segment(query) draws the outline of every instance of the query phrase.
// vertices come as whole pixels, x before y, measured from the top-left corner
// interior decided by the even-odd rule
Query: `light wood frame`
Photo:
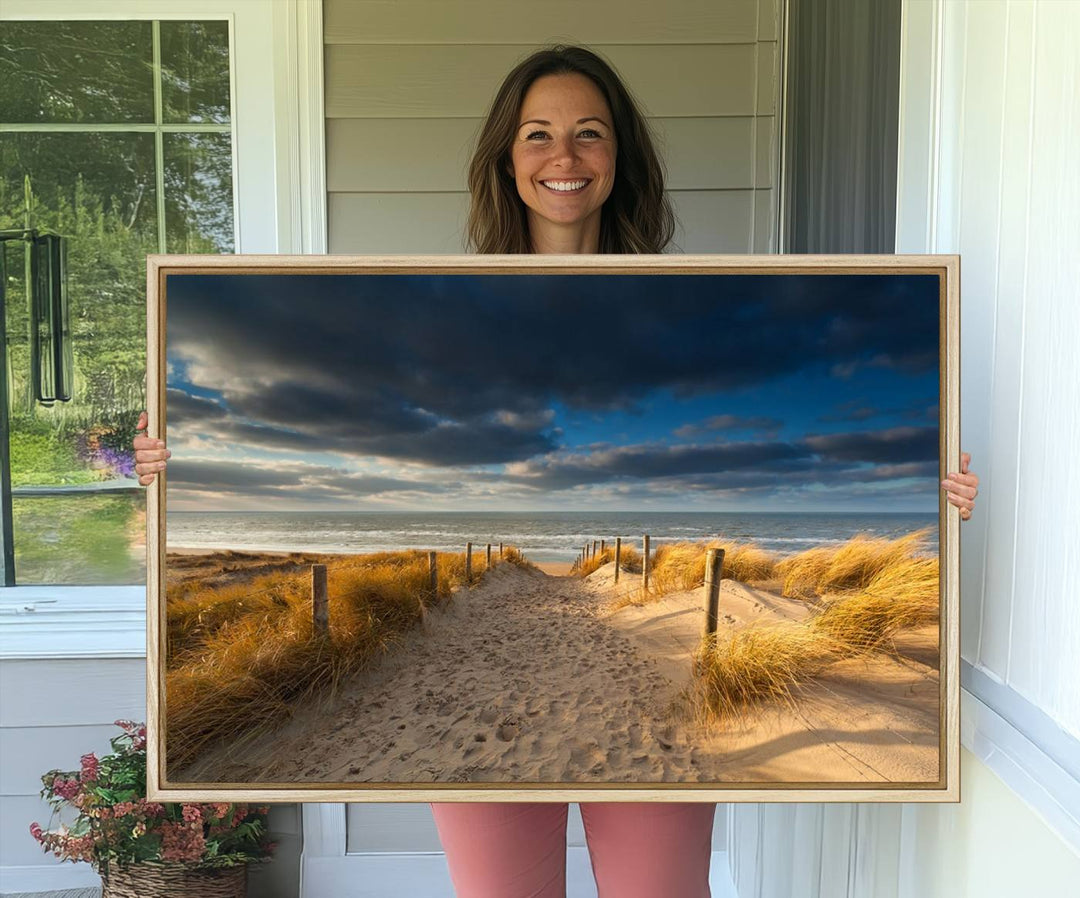
[[[164,673],[165,477],[159,477],[147,493],[147,662],[148,798],[165,801],[334,802],[347,801],[561,801],[850,802],[854,801],[953,802],[960,801],[959,638],[959,511],[939,498],[939,538],[941,573],[940,657],[939,780],[931,783],[885,783],[871,787],[824,785],[820,788],[784,784],[763,788],[759,784],[659,783],[632,788],[622,784],[422,784],[406,786],[399,784],[178,784],[164,778]],[[165,386],[165,290],[168,274],[227,273],[357,273],[438,274],[466,273],[753,274],[931,274],[940,277],[939,470],[942,478],[948,470],[959,470],[960,450],[959,367],[959,255],[810,256],[650,255],[411,256],[151,255],[147,257],[148,396],[149,436],[166,433]]]

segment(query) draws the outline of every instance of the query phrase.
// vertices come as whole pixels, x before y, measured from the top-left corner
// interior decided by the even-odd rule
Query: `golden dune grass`
[[[701,719],[740,718],[759,703],[777,698],[791,701],[791,688],[814,677],[835,660],[881,649],[894,632],[910,627],[939,621],[939,559],[918,554],[926,532],[916,532],[893,540],[857,537],[835,548],[814,548],[780,562],[777,573],[784,577],[784,595],[806,595],[829,589],[820,606],[806,621],[745,628],[717,641],[703,640],[694,659],[695,681],[691,690]]]
[[[168,655],[166,679],[168,764],[178,768],[193,760],[206,745],[228,735],[259,730],[285,720],[298,700],[331,695],[344,678],[363,668],[416,624],[427,608],[450,599],[452,588],[464,584],[465,554],[437,556],[437,592],[431,594],[427,552],[409,551],[361,556],[344,556],[326,567],[330,630],[326,638],[313,633],[309,571],[271,574],[200,593],[192,588],[170,606],[167,616]],[[473,557],[474,580],[481,576],[485,559]],[[517,565],[528,565],[514,548],[505,560]]]
[[[714,548],[722,548],[725,552],[721,577],[742,582],[765,580],[772,577],[776,563],[776,558],[753,543],[737,543],[716,540],[708,542],[687,542],[663,544],[657,549],[650,579],[650,590],[658,596],[673,592],[694,589],[704,585],[708,550]]]
[[[864,588],[852,592],[825,596],[823,609],[810,619],[816,629],[854,648],[866,650],[875,650],[897,631],[909,627],[938,622],[940,613],[939,588],[939,567],[937,558],[907,558],[895,562],[874,576]]]
[[[756,624],[715,640],[703,639],[694,658],[695,677],[690,689],[691,701],[699,723],[746,719],[750,711],[769,701],[782,700],[792,704],[791,689],[819,674],[842,653],[827,636],[795,621],[769,625]]]
[[[586,577],[603,566],[614,561],[615,551],[613,546],[608,546],[603,552],[597,551],[596,555],[589,559],[582,565],[576,563],[572,571],[580,577]],[[632,573],[641,573],[642,567],[642,554],[635,549],[626,545],[622,545],[620,551],[620,570]]]
[[[895,539],[858,536],[836,547],[818,547],[786,558],[776,566],[776,573],[784,582],[782,595],[807,597],[840,590],[864,588],[880,573],[894,565],[914,556],[924,545],[928,531],[920,530]]]

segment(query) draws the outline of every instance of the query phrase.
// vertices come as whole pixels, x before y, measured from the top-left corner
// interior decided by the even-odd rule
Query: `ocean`
[[[768,551],[785,556],[814,546],[841,543],[856,535],[894,537],[929,527],[925,551],[938,553],[938,517],[936,513],[857,513],[611,512],[213,512],[170,512],[167,517],[166,534],[168,547],[262,551],[369,553],[413,548],[449,552],[463,552],[468,541],[481,550],[487,543],[515,545],[534,561],[573,561],[581,547],[592,540],[623,538],[624,543],[640,549],[642,534],[650,535],[652,549],[664,542],[703,540],[721,537],[738,542],[753,542]]]

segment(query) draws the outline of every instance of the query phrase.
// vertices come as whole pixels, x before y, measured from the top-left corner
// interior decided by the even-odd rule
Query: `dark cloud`
[[[817,420],[824,423],[845,422],[862,422],[878,416],[884,413],[881,409],[869,405],[863,400],[852,400],[838,405],[833,412],[819,416]]]
[[[746,417],[730,414],[725,414],[710,417],[696,424],[686,424],[674,430],[673,434],[681,438],[688,439],[713,432],[728,431],[743,431],[770,434],[775,434],[783,425],[783,421],[776,418],[762,416]]]
[[[873,431],[855,432],[808,436],[805,441],[812,450],[828,460],[892,463],[922,462],[938,458],[938,428],[905,426]]]
[[[580,410],[636,410],[645,395],[662,389],[685,398],[758,384],[800,372],[878,366],[919,373],[935,370],[938,359],[937,281],[934,277],[903,275],[380,275],[191,274],[168,276],[168,347],[177,374],[169,401],[170,423],[184,430],[222,427],[222,409],[228,412],[227,438],[260,446],[384,456],[436,464],[482,464],[518,461],[556,448],[558,437],[544,412],[559,403]],[[185,387],[190,383],[215,392],[219,400],[200,399]]]
[[[505,476],[509,481],[531,485],[541,485],[546,489],[562,489],[580,484],[603,483],[618,479],[651,479],[758,467],[766,469],[793,461],[806,454],[796,446],[778,442],[774,443],[738,443],[702,446],[631,446],[600,450],[584,455],[567,454],[553,455],[531,460],[515,467]]]
[[[370,496],[387,493],[416,492],[433,493],[446,491],[453,484],[420,482],[391,477],[350,473],[334,467],[297,462],[264,464],[253,461],[178,459],[168,463],[168,486],[183,493],[237,494],[246,497],[271,497],[316,500],[344,499]]]

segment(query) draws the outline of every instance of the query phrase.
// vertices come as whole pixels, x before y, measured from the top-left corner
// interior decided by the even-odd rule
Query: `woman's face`
[[[529,88],[522,103],[511,151],[512,171],[520,197],[527,207],[530,230],[535,239],[538,228],[564,229],[587,226],[598,231],[601,208],[611,192],[615,176],[616,144],[612,115],[600,90],[588,77],[578,74],[559,74],[540,77]]]

